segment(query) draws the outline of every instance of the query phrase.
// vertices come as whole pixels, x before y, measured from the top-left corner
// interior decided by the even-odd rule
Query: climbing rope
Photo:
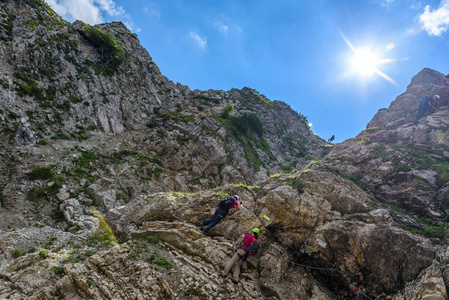
[[[371,298],[359,289],[358,292],[359,292],[368,299],[373,300],[372,298]]]
[[[288,261],[298,266],[301,266],[310,269],[322,270],[329,271],[338,272],[342,274],[344,274],[345,273],[337,269],[329,268],[322,268],[314,267],[297,263],[293,261]],[[362,291],[361,292],[360,288],[356,291],[359,292],[365,297],[368,299],[373,300],[372,298],[371,298],[366,294]]]
[[[332,271],[342,273],[340,274],[345,274],[341,271],[336,269],[330,268],[322,268],[314,267],[310,266],[297,263],[293,261],[288,261],[296,265],[311,269],[324,270]]]

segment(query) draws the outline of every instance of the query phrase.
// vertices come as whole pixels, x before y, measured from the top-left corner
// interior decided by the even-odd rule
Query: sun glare
[[[353,71],[358,74],[364,77],[368,77],[373,75],[376,71],[377,66],[379,62],[379,60],[376,54],[367,49],[360,49],[356,51],[354,57],[352,58],[351,65]]]
[[[355,48],[349,40],[340,31],[340,34],[345,42],[352,51],[353,55],[348,65],[352,73],[357,75],[363,79],[367,79],[372,77],[372,75],[376,74],[388,81],[392,83],[397,85],[396,81],[394,80],[379,69],[379,65],[391,63],[395,59],[386,59],[380,58],[380,55],[370,48]],[[390,43],[385,48],[389,50],[394,48],[394,44]]]

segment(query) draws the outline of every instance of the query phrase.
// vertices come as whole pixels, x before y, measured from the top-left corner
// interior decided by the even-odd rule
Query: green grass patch
[[[86,151],[81,154],[81,155],[78,159],[78,161],[81,166],[85,166],[89,164],[91,162],[95,160],[96,158],[95,154],[93,150],[89,150],[91,151]]]
[[[215,197],[213,196],[220,197],[225,197],[229,196],[229,194],[225,192],[219,192],[215,193],[211,196]]]
[[[288,165],[279,164],[280,168],[282,169],[284,173],[290,173],[295,169],[293,168],[297,165],[294,163],[292,163]]]
[[[260,188],[260,186],[251,185],[247,185],[242,183],[237,183],[239,184],[230,184],[226,186],[228,186],[241,187],[252,190],[257,192]]]
[[[424,229],[412,228],[406,225],[398,225],[402,228],[413,233],[423,236],[430,239],[436,239],[440,240],[444,238],[444,233],[449,223],[445,222],[441,222],[434,225],[428,226],[428,227]]]
[[[230,114],[234,108],[234,104],[229,104],[231,105],[227,105],[222,111],[220,115],[221,118],[228,119],[230,116]]]
[[[169,269],[173,267],[171,261],[170,263],[167,259],[163,258],[156,258],[155,263],[161,266],[166,269]]]
[[[370,142],[370,138],[366,136],[362,136],[364,137],[361,137],[361,139],[356,141],[356,143],[364,145],[364,144],[368,144]]]
[[[155,167],[153,171],[154,176],[157,178],[159,178],[163,171],[161,168]]]
[[[39,256],[40,256],[44,259],[46,259],[48,257],[48,253],[47,250],[43,249],[42,248],[39,252]]]
[[[304,192],[305,185],[303,181],[299,179],[299,177],[288,178],[288,182],[287,184],[292,187],[292,188],[297,190],[299,194],[305,193]]]
[[[144,238],[144,240],[148,242],[153,244],[157,244],[163,241],[163,239],[159,236],[154,235],[150,235]]]
[[[386,207],[398,212],[405,214],[407,213],[406,210],[403,209],[398,207],[395,205],[388,203],[381,203],[381,206]]]
[[[124,61],[127,56],[126,52],[119,44],[115,36],[99,28],[91,26],[83,22],[84,30],[79,30],[80,34],[89,42],[98,53],[100,57],[100,63],[92,64],[92,66],[97,73],[101,73],[108,76],[112,75]]]
[[[246,114],[240,117],[236,117],[230,116],[228,119],[217,116],[213,116],[227,131],[228,137],[237,141],[244,149],[244,156],[249,165],[257,172],[263,164],[257,152],[254,147],[257,147],[268,154],[273,161],[277,160],[274,155],[273,155],[269,146],[265,139],[262,136],[264,131],[262,123],[255,113],[251,115]]]
[[[63,267],[59,266],[53,266],[52,269],[56,275],[61,275],[65,274]]]
[[[350,180],[351,181],[363,190],[367,189],[362,184],[360,181],[360,180],[362,177],[362,175],[361,174],[353,173],[352,174],[346,175],[340,175],[343,177]]]
[[[39,88],[37,82],[27,76],[22,74],[18,72],[14,72],[14,77],[23,81],[22,83],[18,83],[19,88],[18,86],[17,92],[19,96],[28,95],[35,97],[38,100],[45,100],[46,98],[44,94],[44,90],[43,88]]]
[[[53,177],[53,172],[51,168],[52,167],[43,166],[39,166],[35,168],[28,174],[28,176],[29,178],[34,180],[41,179],[45,180],[52,179]]]
[[[20,250],[16,249],[15,249],[11,251],[11,255],[15,258],[19,258],[18,257],[22,256],[22,252]]]

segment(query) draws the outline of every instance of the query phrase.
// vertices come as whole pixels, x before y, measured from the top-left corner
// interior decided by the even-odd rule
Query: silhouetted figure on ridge
[[[335,135],[331,135],[333,136],[329,139],[328,140],[327,142],[330,143],[335,139]]]

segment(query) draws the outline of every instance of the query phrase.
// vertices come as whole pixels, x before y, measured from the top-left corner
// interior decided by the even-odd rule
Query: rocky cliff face
[[[103,24],[93,27],[78,21],[72,24],[65,22],[40,0],[0,1],[0,127],[0,296],[9,299],[349,299],[355,298],[400,299],[446,299],[448,283],[447,216],[449,205],[448,120],[449,78],[427,68],[413,78],[406,92],[398,97],[388,109],[381,109],[363,132],[354,138],[332,147],[310,132],[306,118],[280,101],[271,101],[251,88],[226,91],[193,91],[164,77],[136,37],[120,23]],[[239,245],[239,235],[259,226],[262,247],[258,255],[248,260],[238,285],[217,275]],[[237,193],[244,201],[245,208],[214,227],[207,236],[201,232],[200,223],[212,215],[219,199]],[[439,94],[442,100],[420,119],[416,119],[419,98],[425,94]]]

